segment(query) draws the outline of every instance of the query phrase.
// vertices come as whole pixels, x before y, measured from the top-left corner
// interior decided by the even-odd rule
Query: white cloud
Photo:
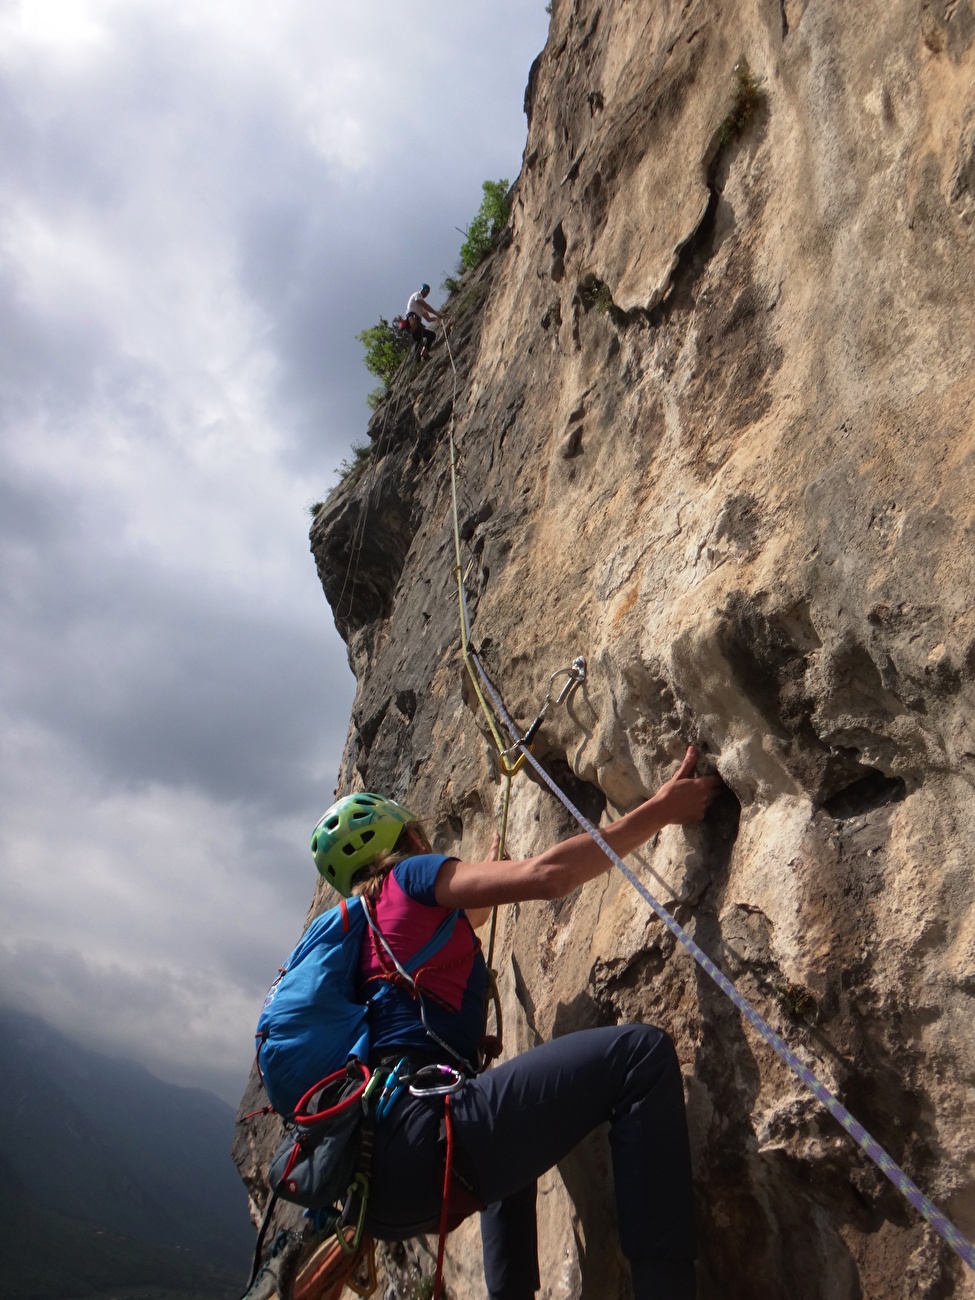
[[[18,48],[31,47],[73,55],[76,59],[88,57],[91,50],[104,43],[109,34],[99,15],[107,6],[79,0],[19,0],[0,11],[0,37],[15,52]]]

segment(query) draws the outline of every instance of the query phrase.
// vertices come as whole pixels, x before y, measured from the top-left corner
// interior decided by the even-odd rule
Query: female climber
[[[393,989],[370,1005],[371,1064],[393,1070],[393,1083],[377,1129],[365,1230],[378,1239],[397,1240],[435,1231],[440,1223],[444,1184],[443,1095],[415,1095],[395,1084],[420,1072],[457,1081],[451,1101],[454,1221],[480,1208],[485,1278],[490,1300],[531,1300],[539,1287],[535,1214],[535,1182],[601,1122],[608,1121],[621,1247],[630,1264],[636,1300],[689,1300],[694,1294],[694,1241],[692,1187],[681,1074],[672,1041],[660,1028],[638,1024],[578,1031],[538,1047],[483,1073],[477,1073],[488,974],[474,930],[497,904],[560,898],[610,869],[609,860],[587,834],[578,835],[526,860],[467,862],[434,853],[420,823],[402,806],[376,795],[361,794],[344,797],[325,814],[314,832],[312,848],[319,871],[341,894],[366,893],[376,928],[367,929],[361,957],[362,997],[368,998],[372,981],[393,982]],[[638,848],[664,826],[701,821],[720,784],[719,776],[694,776],[698,752],[690,746],[678,770],[651,798],[601,831],[620,857]],[[449,939],[424,968],[404,978],[397,975],[454,911],[460,912]]]

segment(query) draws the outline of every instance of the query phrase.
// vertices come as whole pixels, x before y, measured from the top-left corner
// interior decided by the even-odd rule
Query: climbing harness
[[[470,642],[470,622],[461,564],[454,426],[457,374],[454,366],[454,400],[451,407],[449,439],[455,558],[463,658],[498,749],[500,770],[506,781],[503,799],[503,825],[507,824],[511,777],[527,762],[677,939],[765,1041],[772,1048],[897,1189],[971,1269],[975,1270],[975,1247],[914,1182],[773,1029],[604,840],[596,827],[578,810],[531,752],[531,745],[550,702],[554,682],[563,672],[570,675],[556,703],[564,702],[568,692],[585,679],[586,661],[580,656],[569,669],[558,670],[550,679],[548,696],[540,714],[523,735],[519,731],[507,711],[499,693]],[[513,740],[506,746],[501,736],[499,721]],[[492,919],[490,952],[493,956],[496,909]],[[452,366],[449,340],[443,331]]]
[[[306,1136],[351,1108],[361,1107],[363,1115],[358,1166],[340,1213],[326,1207],[310,1215],[305,1231],[279,1233],[263,1266],[258,1271],[262,1238],[281,1187],[276,1188],[265,1209],[254,1266],[245,1300],[339,1300],[344,1285],[360,1296],[372,1295],[376,1287],[375,1242],[364,1230],[376,1125],[385,1118],[405,1090],[417,1098],[443,1098],[446,1141],[444,1196],[434,1296],[441,1296],[445,1236],[454,1214],[451,1198],[453,1179],[453,1130],[449,1109],[450,1097],[464,1085],[468,1074],[449,1065],[426,1065],[413,1072],[409,1058],[403,1056],[393,1066],[384,1065],[371,1072],[362,1062],[351,1062],[347,1069],[316,1086],[297,1106],[294,1123],[299,1132],[281,1180],[283,1185],[292,1176]],[[354,1276],[364,1263],[366,1270],[364,1279]]]

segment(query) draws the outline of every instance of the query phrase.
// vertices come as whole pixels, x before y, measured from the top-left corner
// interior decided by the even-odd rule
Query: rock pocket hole
[[[829,797],[821,806],[828,815],[838,820],[845,820],[868,813],[888,804],[899,802],[905,798],[907,793],[905,781],[898,777],[890,777],[875,769],[868,769],[866,774]]]
[[[700,852],[698,867],[688,870],[681,902],[692,907],[698,907],[713,883],[726,880],[740,825],[741,805],[737,797],[728,786],[721,788],[711,805],[703,822],[697,825],[686,826],[683,830],[689,844]]]
[[[550,272],[551,278],[555,283],[559,283],[563,279],[565,270],[565,256],[567,249],[567,241],[562,224],[560,221],[551,235],[552,253],[552,259]]]

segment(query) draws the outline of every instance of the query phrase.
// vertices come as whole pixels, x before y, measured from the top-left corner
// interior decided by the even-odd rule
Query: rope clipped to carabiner
[[[520,752],[521,743],[530,747],[538,733],[552,703],[552,695],[555,682],[561,677],[566,677],[566,681],[554,702],[558,706],[563,705],[578,686],[585,683],[587,678],[587,665],[585,657],[581,655],[575,658],[570,666],[558,669],[551,675],[545,700],[541,709],[526,731],[521,742],[509,746],[505,753],[506,757],[515,752]]]

